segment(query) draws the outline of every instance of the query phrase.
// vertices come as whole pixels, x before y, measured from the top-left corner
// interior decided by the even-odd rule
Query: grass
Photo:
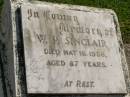
[[[58,3],[72,4],[77,5],[92,6],[92,7],[107,8],[112,9],[116,12],[119,19],[120,26],[122,34],[124,44],[125,43],[130,43],[130,0],[38,0],[40,1],[44,1]],[[4,1],[0,0],[0,9],[3,7],[1,7],[3,3],[3,2]]]

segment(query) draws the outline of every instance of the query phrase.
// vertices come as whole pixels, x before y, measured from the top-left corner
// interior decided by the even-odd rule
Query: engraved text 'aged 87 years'
[[[97,9],[93,10],[89,9],[88,11],[72,9],[61,7],[48,5],[32,4],[25,4],[21,6],[22,13],[22,21],[23,29],[24,47],[25,61],[26,67],[27,87],[28,93],[125,93],[126,89],[124,77],[122,68],[121,57],[119,50],[119,45],[117,37],[117,32],[114,20],[114,15],[112,12],[102,11]]]

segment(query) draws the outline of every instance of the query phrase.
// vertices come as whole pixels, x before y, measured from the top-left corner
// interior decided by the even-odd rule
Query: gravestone
[[[24,4],[21,9],[22,17],[23,34],[25,61],[26,71],[27,87],[28,93],[126,93],[125,82],[123,73],[118,41],[117,39],[116,28],[114,21],[114,13],[107,11],[102,11],[94,10],[89,9],[85,11],[72,9],[61,7],[44,4]]]
[[[7,92],[7,97],[36,97],[51,96],[66,97],[70,96],[81,97],[85,96],[92,97],[123,97],[127,92],[127,87],[129,80],[127,66],[125,58],[122,40],[118,22],[116,14],[112,10],[70,5],[62,5],[43,2],[39,2],[5,1],[5,7],[3,13],[3,30],[0,36],[2,49],[1,47],[2,60],[4,68],[4,73]]]

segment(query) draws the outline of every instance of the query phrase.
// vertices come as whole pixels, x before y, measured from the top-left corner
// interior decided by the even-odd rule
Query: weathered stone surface
[[[125,50],[126,56],[128,67],[130,71],[130,44],[125,44]],[[130,72],[129,70],[129,74],[130,74]]]
[[[97,93],[102,94],[106,93],[110,94],[115,93],[119,94],[126,93],[126,89],[122,66],[125,59],[121,52],[122,50],[118,41],[121,41],[119,34],[119,28],[117,24],[116,16],[114,12],[110,10],[105,10],[93,8],[86,7],[64,6],[49,4],[23,4],[21,9],[22,11],[22,18],[23,34],[25,58],[26,71],[27,87],[28,93]]]
[[[21,5],[23,1],[29,1],[27,0],[4,0],[5,5],[3,9],[2,20],[2,33],[0,33],[0,51],[2,55],[2,59],[4,70],[5,83],[6,93],[5,97],[66,97],[84,97],[82,96],[89,97],[123,97],[124,95],[125,94],[116,95],[106,94],[108,95],[103,94],[105,95],[96,94],[98,95],[88,95],[90,94],[84,95],[74,95],[70,94],[64,95],[49,95],[51,94],[45,95],[40,94],[42,95],[37,94],[38,92],[36,94],[28,95],[27,95],[25,79],[26,79],[25,73],[24,62],[23,50],[22,41],[23,41],[22,38],[21,33],[22,35],[21,23],[20,19],[21,15],[19,13],[19,8]],[[68,7],[63,5],[62,7],[60,5],[56,5],[51,4],[51,6],[55,6],[57,9],[57,6],[60,8],[64,8],[63,7],[71,10],[75,10],[74,9],[78,11],[82,10],[83,11],[89,10],[90,9],[86,7],[72,6]],[[127,71],[126,65],[123,61],[123,69],[125,73]],[[125,75],[125,79],[127,79],[127,73],[123,74]],[[120,40],[120,33],[118,33],[119,35],[118,40]],[[117,29],[119,29],[119,26],[117,26]],[[42,83],[42,85],[44,84],[45,86],[45,83]],[[120,50],[124,51],[122,49],[122,48]],[[41,4],[41,3],[42,2],[38,3]],[[89,8],[92,9],[94,8]],[[30,1],[32,0],[28,0]],[[44,4],[46,4],[45,2]],[[102,11],[101,9],[100,11]],[[115,22],[117,22],[116,20]],[[117,32],[119,32],[118,30]],[[124,68],[125,66],[125,70]],[[3,95],[2,97],[4,97]],[[1,94],[0,96],[1,97]]]
[[[3,94],[3,87],[2,86],[1,66],[0,66],[0,97],[4,97],[4,94]],[[0,64],[1,65],[1,64]]]
[[[22,61],[21,56],[22,58],[21,50],[19,45],[23,42],[21,42],[19,27],[19,23],[18,14],[20,14],[16,11],[19,9],[21,2],[16,0],[14,1],[8,0],[4,0],[4,4],[2,14],[2,30],[0,34],[0,47],[1,59],[3,66],[4,75],[5,87],[5,97],[26,97],[25,93],[26,89],[23,87],[27,87],[25,86],[25,82],[23,86],[23,80],[25,79],[24,69],[24,65],[21,61]],[[22,65],[20,64],[22,63]],[[18,2],[15,2],[16,1]]]
[[[127,63],[129,72],[129,76],[130,74],[130,44],[125,44],[124,47],[125,47],[125,51]],[[128,90],[129,96],[130,94],[130,84],[127,84]],[[130,82],[129,81],[129,83],[130,83]]]
[[[7,97],[14,97],[15,95],[15,87],[14,82],[15,84],[14,75],[14,65],[13,60],[14,62],[13,57],[14,59],[13,54],[13,52],[12,47],[13,49],[12,43],[13,45],[12,38],[13,38],[12,35],[11,16],[11,6],[9,1],[5,0],[4,3],[2,14],[2,30],[0,34],[0,50],[1,58],[2,58],[1,60],[3,67],[4,74],[6,86],[5,88],[6,88]]]

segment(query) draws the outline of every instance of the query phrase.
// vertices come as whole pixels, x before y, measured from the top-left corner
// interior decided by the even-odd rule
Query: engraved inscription
[[[109,12],[102,11],[98,10],[96,11],[89,9],[92,11],[86,11],[56,7],[48,5],[35,5],[35,7],[31,4],[25,4],[22,8],[22,14],[23,32],[25,56],[26,71],[27,81],[27,88],[29,93],[120,93],[120,91],[125,92],[125,85],[124,78],[122,70],[120,54],[119,50],[119,46],[116,33],[116,28],[113,14]]]

